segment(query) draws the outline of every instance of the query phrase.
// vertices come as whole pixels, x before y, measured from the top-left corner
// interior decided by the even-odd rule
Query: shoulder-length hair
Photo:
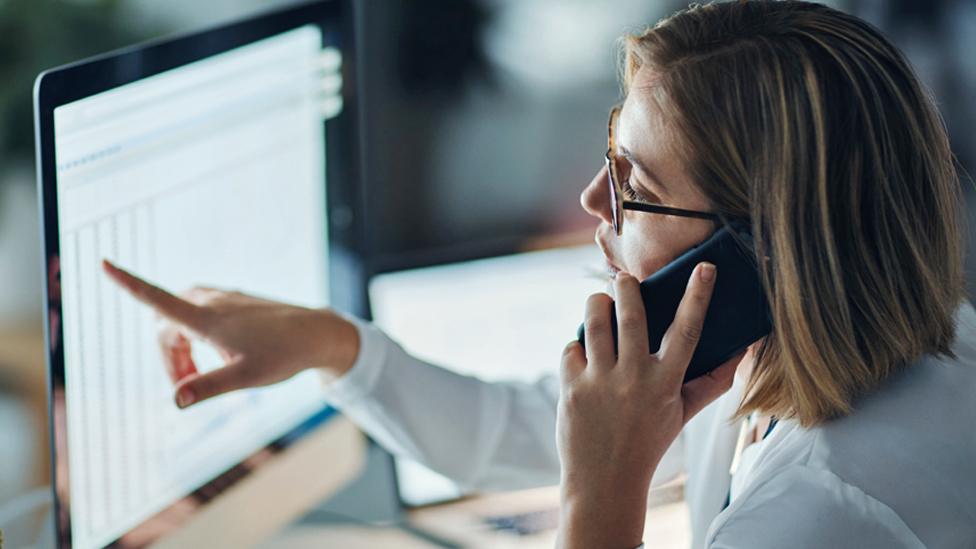
[[[819,4],[795,1],[741,1],[688,7],[642,33],[623,39],[623,82],[628,93],[650,93],[677,140],[680,158],[713,206],[729,216],[751,218],[763,281],[771,307],[773,330],[758,350],[755,366],[736,418],[755,410],[794,419],[807,427],[852,411],[855,398],[878,387],[888,376],[926,353],[949,355],[955,331],[954,312],[965,297],[962,236],[963,202],[958,178],[944,125],[931,99],[900,52],[877,29],[857,18]],[[643,66],[654,72],[653,84],[636,89],[634,75]]]

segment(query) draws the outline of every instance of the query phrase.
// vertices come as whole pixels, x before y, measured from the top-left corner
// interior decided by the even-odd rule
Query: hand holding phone
[[[699,341],[684,378],[686,382],[711,371],[769,333],[772,327],[770,310],[756,262],[752,236],[747,224],[733,223],[721,228],[701,244],[689,250],[640,283],[640,292],[644,303],[647,322],[649,353],[657,353],[665,333],[672,323],[690,277],[697,263],[707,261],[717,266],[717,277]],[[615,350],[619,344],[615,312],[611,312],[612,328]],[[585,346],[583,324],[578,331],[578,340]]]

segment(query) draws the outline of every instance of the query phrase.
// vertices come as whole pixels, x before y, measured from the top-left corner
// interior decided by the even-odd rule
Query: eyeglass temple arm
[[[721,222],[722,218],[718,214],[657,205],[648,204],[639,202],[624,201],[622,205],[623,209],[671,215],[704,219]]]

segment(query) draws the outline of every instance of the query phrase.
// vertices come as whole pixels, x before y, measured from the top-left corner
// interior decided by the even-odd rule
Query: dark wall
[[[533,236],[581,231],[593,225],[579,209],[578,194],[601,163],[605,137],[606,111],[620,97],[615,78],[612,37],[604,42],[607,70],[602,80],[539,91],[497,66],[485,52],[485,35],[517,2],[374,0],[364,4],[363,47],[367,104],[365,137],[369,238],[379,271],[420,263],[514,249]],[[934,93],[960,160],[971,218],[976,220],[976,193],[968,174],[976,164],[976,140],[971,130],[976,122],[976,34],[976,1],[855,0],[829,3],[871,21],[905,52],[921,78]],[[656,3],[643,14],[620,21],[620,31],[636,30],[681,4]],[[976,254],[968,253],[970,287],[976,292]],[[971,250],[976,244],[976,223],[970,226]],[[567,31],[563,40],[571,42],[574,36]],[[522,55],[533,56],[531,46]]]

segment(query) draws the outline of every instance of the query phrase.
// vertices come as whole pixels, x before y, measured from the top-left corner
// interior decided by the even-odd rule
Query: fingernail
[[[708,263],[702,263],[699,268],[699,273],[700,279],[704,282],[710,282],[714,279],[715,275],[716,269],[715,265]]]
[[[176,403],[179,408],[185,408],[193,403],[195,399],[195,396],[193,392],[190,388],[184,388],[177,393]]]

